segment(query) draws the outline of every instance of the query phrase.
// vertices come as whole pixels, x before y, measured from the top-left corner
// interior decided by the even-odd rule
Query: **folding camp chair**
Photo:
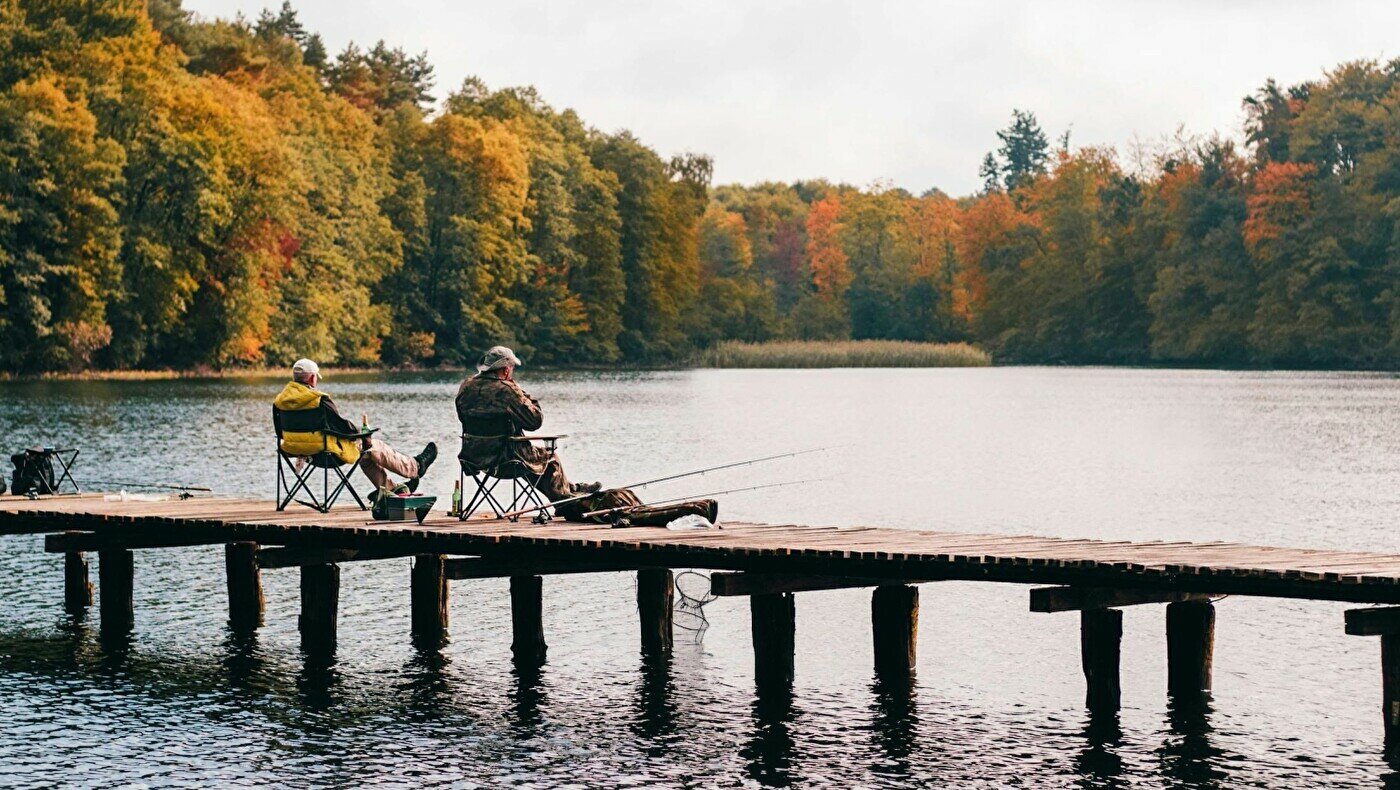
[[[323,513],[328,512],[342,492],[348,490],[362,511],[369,509],[348,478],[358,465],[353,465],[348,474],[344,469],[345,463],[329,450],[329,436],[358,441],[370,437],[377,429],[351,433],[334,430],[327,423],[324,413],[318,409],[283,411],[273,407],[273,421],[277,442],[277,511],[284,511],[300,491],[304,492],[310,501],[294,500]],[[293,456],[282,450],[283,431],[306,432],[320,432],[323,438],[321,451],[309,456]],[[321,470],[321,485],[319,494],[311,485],[317,469]]]
[[[12,482],[14,493],[33,496],[65,493],[79,494],[83,491],[72,475],[72,470],[80,450],[76,448],[33,447],[10,456],[14,469]],[[65,483],[73,488],[71,492],[63,491]]]
[[[494,463],[484,468],[475,468],[462,460],[459,481],[463,491],[467,490],[466,480],[471,479],[475,484],[475,491],[458,515],[461,520],[469,519],[481,506],[489,506],[497,519],[508,518],[513,521],[519,521],[519,515],[508,515],[523,508],[536,508],[534,520],[540,524],[549,520],[548,503],[536,488],[543,478],[543,473],[537,475],[523,462],[515,458],[513,451],[518,443],[540,442],[553,455],[558,440],[567,437],[563,435],[538,436],[500,436],[501,451]],[[510,485],[509,505],[503,505],[503,497],[497,497],[496,488],[508,481]],[[462,438],[489,438],[464,434]]]

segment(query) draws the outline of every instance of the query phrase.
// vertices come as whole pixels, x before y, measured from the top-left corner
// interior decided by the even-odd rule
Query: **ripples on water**
[[[1076,616],[1029,614],[1024,587],[963,583],[923,585],[918,685],[911,691],[878,687],[870,673],[868,591],[830,591],[798,595],[797,680],[790,696],[754,693],[746,600],[722,599],[707,608],[712,626],[699,644],[680,634],[670,664],[649,664],[639,656],[631,574],[560,576],[546,579],[547,665],[521,673],[510,662],[507,583],[497,580],[453,583],[450,644],[438,653],[417,652],[408,641],[407,559],[343,566],[339,655],[330,663],[303,660],[298,648],[296,571],[266,571],[267,625],[250,641],[228,635],[221,548],[137,552],[136,631],[116,644],[96,638],[96,613],[76,623],[62,612],[61,559],[43,553],[40,537],[0,539],[0,784],[88,786],[254,785],[815,786],[1237,787],[1371,786],[1400,780],[1381,755],[1377,641],[1343,636],[1340,604],[1231,598],[1218,604],[1215,699],[1208,709],[1171,709],[1166,702],[1162,607],[1140,606],[1125,611],[1122,714],[1094,721],[1083,710]],[[546,404],[546,430],[572,433],[562,450],[575,477],[614,483],[788,449],[850,442],[839,452],[673,484],[648,493],[653,497],[814,476],[838,482],[726,497],[725,515],[773,522],[884,525],[1078,537],[1230,540],[1393,551],[1400,441],[1400,387],[1392,376],[1034,369],[908,371],[764,371],[525,375],[525,383]],[[225,493],[270,496],[274,464],[267,411],[277,380],[0,383],[0,427],[8,445],[77,443],[81,477],[208,484]],[[335,377],[324,385],[351,415],[365,411],[408,453],[431,438],[448,450],[425,486],[445,496],[455,476],[451,376]]]

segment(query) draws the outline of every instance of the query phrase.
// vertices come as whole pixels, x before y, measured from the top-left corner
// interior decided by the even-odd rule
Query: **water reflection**
[[[758,684],[752,709],[753,729],[750,739],[741,750],[749,778],[769,787],[787,787],[801,780],[797,770],[798,762],[794,759],[795,739],[792,726],[799,712],[795,707],[791,682],[770,682]]]
[[[907,778],[911,772],[910,757],[917,739],[916,734],[919,724],[914,683],[912,678],[877,677],[873,684],[872,726],[875,742],[886,759],[884,763],[874,767],[877,772],[889,774],[896,778]]]
[[[527,659],[514,662],[513,673],[514,684],[510,693],[510,724],[516,739],[522,741],[532,740],[539,736],[545,722],[542,710],[548,703],[544,682],[544,665],[534,660]]]
[[[677,709],[671,655],[666,651],[654,652],[643,650],[633,729],[644,739],[653,744],[649,749],[650,756],[657,757],[664,756],[667,751],[665,745],[676,730],[676,717]]]
[[[1381,775],[1381,787],[1385,790],[1400,790],[1400,744],[1390,744],[1385,748],[1384,757],[1384,763],[1389,771]]]
[[[324,712],[333,708],[337,702],[337,694],[342,683],[342,678],[337,668],[335,657],[321,652],[304,654],[302,665],[296,676],[296,689],[300,706],[305,710],[312,712]]]
[[[455,691],[449,680],[448,669],[453,661],[439,650],[416,650],[404,669],[406,681],[401,690],[408,696],[404,707],[415,720],[431,720],[441,717],[444,711],[451,709]]]
[[[1168,720],[1169,736],[1157,753],[1165,774],[1190,787],[1208,788],[1229,787],[1228,776],[1220,767],[1224,762],[1224,753],[1213,744],[1211,736],[1213,731],[1210,721],[1213,710],[1208,699],[1172,700],[1168,703]]]
[[[239,691],[249,691],[264,692],[269,688],[265,675],[266,661],[259,650],[259,642],[256,633],[240,633],[229,631],[225,639],[222,663],[230,687]]]
[[[1119,750],[1122,746],[1123,734],[1118,712],[1091,712],[1082,733],[1084,744],[1074,761],[1075,769],[1081,780],[1080,787],[1111,788],[1123,787],[1124,762]]]
[[[99,666],[103,671],[111,673],[118,673],[125,669],[132,652],[134,643],[134,633],[129,629],[116,630],[99,628],[97,642],[99,649]]]

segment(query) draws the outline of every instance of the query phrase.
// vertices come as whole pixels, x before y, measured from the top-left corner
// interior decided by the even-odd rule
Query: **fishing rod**
[[[694,471],[685,472],[616,487],[612,487],[604,490],[614,491],[620,488],[639,488],[649,485],[722,470],[773,460],[792,457],[830,450],[844,445],[840,445],[779,454],[725,464]],[[502,514],[502,518],[514,518],[571,502],[581,501],[594,496],[596,492],[557,500],[543,505],[539,505]]]
[[[597,510],[583,513],[581,518],[590,518],[600,516],[604,516],[622,511],[632,511],[636,509],[677,503],[690,500],[708,498],[722,495],[788,486],[813,483],[826,481],[831,478],[819,478],[803,480],[782,482],[730,489],[695,495],[682,497],[635,505],[629,505]]]
[[[91,480],[85,480],[89,485],[100,486],[108,485],[110,486],[131,487],[152,488],[170,490],[189,491],[212,492],[212,489],[207,487],[164,484],[159,484],[113,481]]]

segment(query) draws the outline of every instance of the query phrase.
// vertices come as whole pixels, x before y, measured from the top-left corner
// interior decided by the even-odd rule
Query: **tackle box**
[[[402,521],[414,519],[421,523],[436,502],[436,496],[409,493],[405,494],[400,493],[381,497],[374,504],[373,515],[376,520]]]

